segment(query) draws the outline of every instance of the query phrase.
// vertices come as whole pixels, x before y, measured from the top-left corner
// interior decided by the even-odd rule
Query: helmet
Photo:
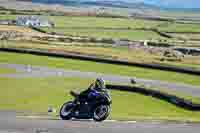
[[[97,78],[95,82],[95,87],[93,87],[97,90],[101,90],[105,89],[105,81],[101,78]]]

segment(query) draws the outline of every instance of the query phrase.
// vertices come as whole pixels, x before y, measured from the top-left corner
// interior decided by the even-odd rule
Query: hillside
[[[200,2],[192,0],[176,0],[178,1],[170,0],[133,0],[135,1],[127,0],[32,0],[32,2],[42,3],[51,4],[59,4],[67,6],[85,6],[83,5],[92,6],[101,6],[108,7],[127,8],[145,8],[154,9],[169,10],[173,10],[192,11],[200,11]],[[30,0],[25,0],[28,1]]]

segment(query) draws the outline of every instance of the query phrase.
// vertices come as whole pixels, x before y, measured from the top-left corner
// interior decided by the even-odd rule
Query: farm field
[[[66,35],[82,36],[86,36],[100,38],[126,39],[133,40],[151,40],[156,41],[167,42],[174,45],[187,46],[198,46],[199,42],[198,38],[200,35],[200,27],[198,23],[181,23],[174,21],[176,22],[166,22],[153,20],[131,19],[108,18],[85,17],[74,17],[54,16],[47,16],[43,18],[47,18],[50,20],[54,20],[55,24],[55,28],[41,28],[47,32],[51,32],[62,33]],[[174,38],[169,38],[162,36],[159,34],[150,30],[151,29],[156,29],[161,32],[166,33],[172,36]],[[179,41],[184,41],[187,40],[187,42],[185,43],[179,43]],[[184,37],[180,36],[181,33],[184,33]],[[195,43],[190,42],[195,40]],[[173,34],[170,33],[175,33]]]
[[[17,15],[9,15],[1,14],[0,17],[1,20],[5,20],[16,19],[17,17]]]
[[[199,56],[185,56],[184,59],[171,61],[163,56],[162,52],[156,49],[148,50],[144,48],[131,48],[131,49],[123,47],[111,47],[111,46],[107,44],[97,43],[84,43],[78,42],[70,43],[50,42],[43,42],[37,41],[39,42],[19,41],[1,41],[0,46],[5,47],[21,48],[32,49],[41,49],[49,51],[53,51],[57,52],[61,51],[70,53],[74,53],[78,54],[87,55],[103,58],[118,59],[124,60],[132,62],[147,63],[153,63],[171,65],[183,67],[187,67],[195,69],[200,69],[200,63]],[[167,60],[161,61],[163,58]]]
[[[145,28],[143,27],[148,28],[155,27],[159,24],[162,24],[163,22],[147,20],[132,19],[118,18],[112,18],[94,17],[77,17],[59,16],[43,16],[43,17],[55,22],[56,26],[59,27],[80,27],[101,28]]]
[[[113,30],[95,29],[77,29],[61,28],[58,28],[49,30],[47,31],[51,32],[64,33],[65,35],[82,36],[86,36],[98,38],[104,38],[121,39],[138,40],[164,40],[165,38],[160,36],[156,33],[151,31],[131,30]]]
[[[51,29],[45,28],[42,29],[45,30],[49,32],[54,32],[63,33],[67,35],[82,36],[87,36],[101,38],[127,39],[134,40],[143,40],[147,39],[149,40],[153,39],[158,40],[164,39],[166,38],[160,36],[156,33],[150,31],[136,30],[139,28],[147,28],[145,29],[153,28],[162,23],[164,22],[146,20],[132,19],[112,18],[107,18],[87,17],[66,17],[60,16],[62,17],[53,16],[49,16],[45,18],[47,18],[55,22],[56,27]]]
[[[118,19],[104,18],[89,18],[85,17],[75,18],[63,18],[63,17],[57,19],[55,28],[49,29],[44,28],[44,30],[48,31],[49,32],[54,32],[63,33],[67,35],[82,36],[87,36],[99,38],[108,38],[119,39],[140,40],[152,40],[150,39],[159,40],[164,39],[166,38],[160,36],[156,33],[150,31],[136,30],[139,28],[147,28],[157,27],[155,26],[162,22],[139,20]]]
[[[186,24],[188,23],[184,24],[176,23],[172,23],[165,26],[157,28],[161,31],[168,32],[182,33],[180,32],[189,33],[191,32],[196,33],[200,33],[200,24],[198,23],[194,24],[196,23],[192,24],[190,23]]]
[[[198,45],[198,41],[199,42],[198,38],[200,30],[199,31],[200,27],[198,23],[181,23],[174,21],[176,22],[167,22],[152,20],[135,19],[119,18],[113,18],[93,17],[89,17],[83,16],[85,17],[69,16],[43,16],[42,14],[41,18],[49,20],[55,23],[55,27],[53,28],[42,28],[42,30],[44,30],[48,32],[55,32],[64,34],[68,35],[81,36],[86,36],[100,38],[126,39],[133,40],[147,40],[162,41],[172,43],[175,45],[185,45],[183,44],[178,43],[179,40],[188,40],[187,43],[190,44],[191,39],[195,40]],[[0,20],[11,20],[16,19],[18,15],[0,15]],[[173,38],[172,39],[164,37],[157,33],[149,30],[152,29],[156,29],[162,32],[169,34],[171,34]],[[184,32],[184,38],[183,36],[178,34],[183,34]],[[193,33],[195,33],[195,34],[193,38]]]

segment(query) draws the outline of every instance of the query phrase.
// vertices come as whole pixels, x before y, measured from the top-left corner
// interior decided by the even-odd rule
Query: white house
[[[37,27],[54,27],[54,23],[47,20],[41,19],[35,16],[20,16],[18,17],[17,17],[16,21],[16,25],[22,26]]]

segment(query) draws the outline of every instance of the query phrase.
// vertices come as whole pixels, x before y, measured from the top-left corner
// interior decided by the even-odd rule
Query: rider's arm
[[[88,87],[89,88],[85,90],[80,93],[81,96],[86,96],[93,90],[94,84],[92,84]]]

